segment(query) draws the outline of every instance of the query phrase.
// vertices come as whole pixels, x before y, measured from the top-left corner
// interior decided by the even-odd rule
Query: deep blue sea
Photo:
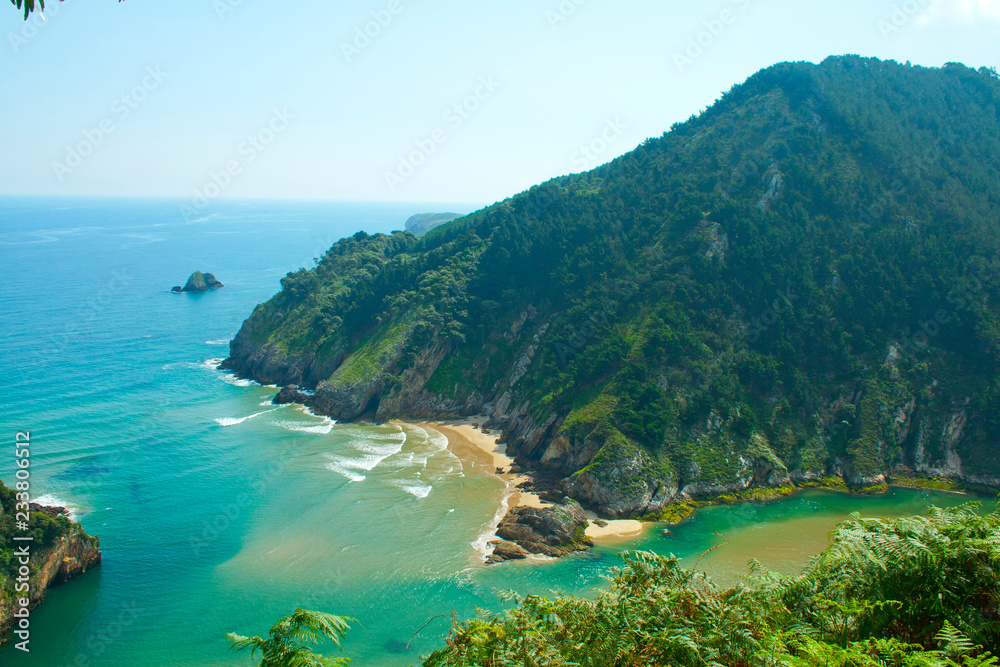
[[[730,543],[701,563],[721,577],[732,577],[752,555],[778,569],[793,571],[825,543],[826,532],[851,510],[887,515],[920,511],[931,503],[956,504],[962,497],[900,490],[876,499],[815,492],[772,504],[711,508],[665,536],[653,528],[636,540],[605,543],[590,553],[557,561],[529,561],[485,568],[475,545],[493,520],[506,490],[498,478],[454,456],[439,433],[408,425],[340,425],[289,406],[276,408],[268,403],[277,389],[247,383],[215,369],[230,340],[255,305],[273,296],[286,272],[309,266],[336,240],[362,229],[370,233],[398,230],[412,213],[449,210],[469,212],[470,204],[382,204],[219,201],[198,220],[186,223],[173,199],[0,198],[0,298],[0,367],[4,380],[0,436],[11,444],[0,458],[0,479],[14,482],[14,433],[30,430],[33,492],[37,499],[70,507],[89,533],[100,535],[105,562],[82,578],[52,589],[45,603],[32,613],[31,653],[0,648],[3,667],[99,666],[103,667],[251,665],[250,656],[230,652],[224,633],[264,634],[274,621],[301,606],[355,617],[345,648],[355,665],[412,665],[440,644],[451,622],[440,615],[471,616],[477,607],[501,609],[501,591],[592,593],[623,549],[640,548],[694,557],[726,536]],[[200,296],[169,293],[195,270],[212,271],[227,287]]]

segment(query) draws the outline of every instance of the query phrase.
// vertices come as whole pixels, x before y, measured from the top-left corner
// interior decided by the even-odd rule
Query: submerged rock
[[[502,540],[496,544],[502,548],[498,551],[495,546],[492,562],[525,556],[506,555],[519,553],[507,547],[504,543],[512,543],[529,553],[546,555],[552,557],[560,557],[574,551],[586,550],[592,546],[592,542],[585,532],[588,522],[582,506],[577,502],[567,497],[560,504],[543,508],[521,506],[512,508],[500,523],[496,535]]]
[[[203,273],[197,270],[189,278],[186,284],[182,287],[178,286],[174,286],[171,291],[177,293],[194,293],[203,292],[224,287],[224,285],[211,273]]]

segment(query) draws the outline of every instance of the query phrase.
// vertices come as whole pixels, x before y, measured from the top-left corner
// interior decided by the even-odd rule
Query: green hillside
[[[657,515],[672,501],[842,477],[855,488],[878,488],[891,475],[917,473],[1000,487],[1000,305],[997,287],[1000,234],[1000,81],[995,71],[953,64],[931,69],[848,56],[813,64],[784,63],[760,72],[732,89],[707,111],[592,172],[562,177],[416,237],[406,232],[343,239],[312,268],[287,275],[280,293],[254,311],[233,342],[226,367],[261,382],[302,385],[312,408],[341,420],[488,413],[520,462],[579,500],[612,515]]]

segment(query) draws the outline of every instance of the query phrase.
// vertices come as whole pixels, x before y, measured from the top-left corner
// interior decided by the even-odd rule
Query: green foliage
[[[995,614],[1000,597],[1000,514],[981,515],[972,505],[955,509],[933,510],[929,516],[886,521],[856,517],[840,525],[833,534],[831,546],[796,577],[775,576],[752,563],[750,573],[735,588],[719,589],[705,575],[681,568],[676,558],[644,553],[625,554],[625,566],[613,572],[610,589],[593,598],[528,596],[510,610],[457,624],[443,646],[424,661],[425,667],[494,667],[524,665],[608,667],[648,665],[693,666],[923,666],[948,667],[998,664],[991,652],[1000,648],[1000,621]]]
[[[5,596],[12,588],[19,564],[13,555],[16,545],[13,536],[33,536],[32,553],[38,553],[49,547],[72,529],[73,524],[64,516],[53,517],[42,512],[31,511],[28,532],[16,530],[17,492],[0,482],[0,557],[0,597]]]
[[[22,9],[23,4],[24,18],[26,20],[31,13],[37,10],[44,11],[45,7],[44,0],[32,0],[11,0],[12,5],[15,5],[18,9]],[[118,0],[119,3],[125,0]],[[59,2],[63,2],[65,0],[59,0]]]
[[[331,379],[332,382],[351,384],[371,379],[377,376],[381,369],[399,354],[413,328],[412,324],[398,321],[390,323],[374,332],[364,340],[353,354],[346,359]]]
[[[339,648],[353,618],[338,616],[320,612],[297,609],[292,615],[282,618],[271,628],[267,639],[257,636],[247,637],[231,633],[226,635],[234,650],[238,651],[250,648],[253,657],[260,651],[261,659],[258,667],[342,667],[351,661],[342,657],[332,658],[314,654],[309,645],[328,639]]]
[[[763,459],[776,469],[826,475],[837,458],[854,480],[874,479],[913,459],[920,430],[926,465],[944,461],[950,446],[969,469],[1000,477],[1000,298],[996,278],[1000,260],[995,211],[1000,195],[1000,83],[994,73],[952,65],[936,70],[846,55],[819,64],[784,63],[759,72],[700,115],[590,173],[561,177],[433,230],[419,240],[407,233],[354,237],[337,242],[315,268],[288,275],[281,293],[255,311],[243,330],[252,340],[271,344],[290,357],[347,360],[387,323],[412,317],[413,330],[398,361],[362,369],[399,376],[439,350],[445,355],[426,387],[441,397],[495,404],[506,393],[539,424],[555,415],[574,441],[594,440],[606,462],[639,455],[645,467],[622,486],[671,475],[671,483],[733,484]],[[965,428],[948,444],[941,435],[961,408]],[[910,415],[910,434],[896,423],[899,414]],[[603,411],[597,419],[584,415],[597,400]],[[583,467],[575,460],[562,471],[568,476]]]

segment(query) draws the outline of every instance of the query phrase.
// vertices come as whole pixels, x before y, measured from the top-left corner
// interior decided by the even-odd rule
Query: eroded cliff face
[[[506,349],[500,357],[509,360],[490,386],[479,387],[460,398],[433,391],[430,382],[454,349],[447,339],[437,336],[412,358],[402,362],[402,345],[390,349],[366,374],[346,380],[336,367],[324,378],[309,360],[286,358],[268,345],[249,346],[243,336],[233,342],[234,355],[226,366],[260,382],[293,379],[312,383],[313,393],[300,393],[289,387],[282,391],[282,400],[296,400],[336,420],[444,419],[483,414],[489,415],[488,427],[502,431],[501,440],[521,468],[534,472],[551,493],[564,494],[610,518],[656,517],[672,503],[803,484],[812,485],[831,476],[841,477],[850,488],[873,490],[885,487],[895,474],[920,475],[1000,488],[1000,478],[964,464],[959,453],[960,446],[977,435],[968,433],[968,398],[949,395],[936,379],[923,386],[900,379],[899,354],[890,347],[884,366],[845,382],[826,399],[815,406],[811,424],[783,423],[770,424],[771,437],[758,428],[741,435],[734,431],[740,415],[724,417],[714,410],[703,424],[688,427],[680,444],[691,451],[682,467],[664,463],[661,456],[602,423],[603,415],[582,430],[571,425],[577,418],[572,410],[538,412],[532,408],[531,388],[522,380],[533,373],[536,352],[544,343],[549,319],[530,306],[521,312],[498,342]]]
[[[32,550],[30,562],[31,573],[30,582],[29,606],[32,610],[43,601],[50,587],[66,582],[84,574],[101,563],[100,538],[87,535],[79,524],[72,524],[69,532],[57,539],[53,544],[41,551]],[[19,607],[18,600],[25,596],[25,592],[15,592],[12,581],[10,586],[0,592],[0,638],[16,623],[13,615]],[[61,510],[64,508],[49,508],[32,504],[32,512],[49,512]]]

